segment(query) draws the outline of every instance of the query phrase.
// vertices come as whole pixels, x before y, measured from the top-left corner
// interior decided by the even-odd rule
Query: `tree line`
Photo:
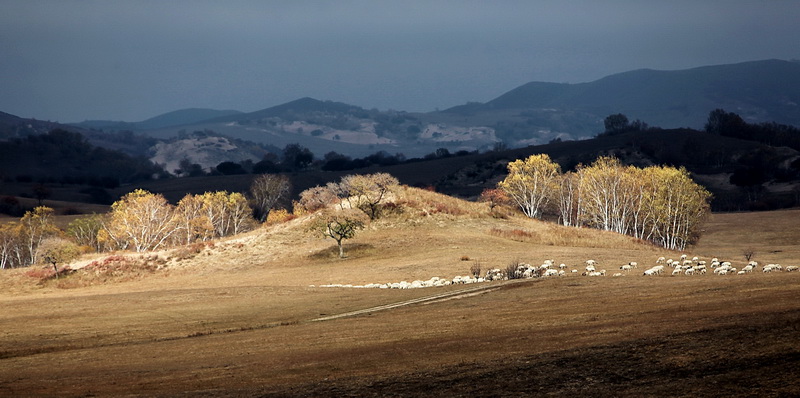
[[[578,165],[574,171],[562,173],[559,165],[551,160],[545,153],[508,163],[508,176],[498,184],[499,192],[484,192],[483,199],[496,203],[501,192],[530,218],[541,218],[544,212],[549,212],[557,216],[560,223],[566,226],[589,227],[626,234],[655,243],[668,249],[681,250],[698,239],[701,224],[709,213],[711,194],[703,187],[693,181],[686,169],[664,166],[653,166],[642,168],[624,165],[615,157],[600,157],[588,166]]]
[[[94,214],[75,219],[62,232],[53,222],[53,209],[41,206],[27,212],[16,222],[0,224],[0,269],[22,267],[44,262],[54,264],[68,261],[83,252],[100,252],[121,250],[142,252],[212,240],[245,232],[268,220],[272,211],[288,198],[292,186],[286,176],[274,174],[263,174],[254,179],[247,197],[243,193],[220,191],[194,195],[188,194],[174,205],[168,202],[163,195],[140,189],[134,190],[112,204],[111,209],[107,214]],[[381,204],[399,183],[397,179],[384,172],[366,175],[349,175],[336,182],[304,191],[293,205],[295,214],[322,211],[315,218],[311,228],[337,241],[340,256],[344,256],[342,241],[350,238],[370,220],[380,217]],[[284,217],[289,213],[283,209],[280,216]],[[339,203],[336,209],[328,205]]]

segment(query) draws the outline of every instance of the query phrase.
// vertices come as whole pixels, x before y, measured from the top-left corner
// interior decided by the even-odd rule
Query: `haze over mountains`
[[[369,109],[337,102],[305,98],[254,112],[244,113],[233,110],[187,109],[171,112],[138,122],[90,121],[74,124],[70,127],[89,135],[92,142],[102,146],[103,134],[126,131],[152,139],[178,141],[197,131],[255,143],[275,150],[294,143],[307,147],[319,157],[331,151],[358,157],[381,151],[415,157],[443,148],[452,152],[464,150],[486,150],[498,143],[511,147],[520,147],[558,140],[577,140],[591,138],[604,130],[603,119],[610,114],[623,113],[631,120],[638,119],[652,126],[667,128],[688,127],[702,129],[710,111],[719,108],[739,114],[749,123],[772,122],[800,126],[800,61],[765,60],[673,71],[637,70],[612,75],[589,83],[571,84],[532,82],[520,86],[484,103],[470,103],[439,111],[423,113]],[[53,126],[5,114],[0,120],[0,138],[43,132]],[[191,150],[198,145],[187,145],[187,153],[170,152],[192,160]],[[233,149],[226,145],[224,151],[208,161],[216,161]],[[249,156],[256,161],[260,151],[256,151]]]

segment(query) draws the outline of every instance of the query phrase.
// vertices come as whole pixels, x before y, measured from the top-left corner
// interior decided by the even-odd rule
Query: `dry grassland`
[[[348,259],[338,260],[334,243],[307,232],[302,218],[250,233],[192,253],[158,252],[167,268],[145,273],[126,281],[80,271],[65,278],[38,283],[19,269],[0,274],[0,396],[624,396],[798,396],[800,381],[795,375],[800,364],[800,273],[642,277],[640,271],[661,256],[680,256],[624,236],[566,228],[520,218],[490,218],[485,207],[418,190],[407,190],[396,199],[403,209],[377,222],[346,244]],[[716,256],[743,265],[742,249],[751,248],[757,261],[800,265],[800,211],[712,215],[702,239],[689,255]],[[361,284],[465,275],[476,260],[486,269],[518,260],[537,264],[547,258],[574,268],[591,257],[612,273],[628,261],[638,261],[640,269],[626,276],[593,278],[577,276],[480,284],[485,290],[456,294],[477,284],[406,290],[329,288],[311,287],[329,283]],[[452,291],[456,296],[324,321],[314,319],[436,295]]]

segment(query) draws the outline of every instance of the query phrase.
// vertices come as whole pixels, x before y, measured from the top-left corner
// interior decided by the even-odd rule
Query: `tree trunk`
[[[345,257],[343,249],[343,245],[341,240],[337,241],[337,242],[339,250],[339,258],[345,258]]]

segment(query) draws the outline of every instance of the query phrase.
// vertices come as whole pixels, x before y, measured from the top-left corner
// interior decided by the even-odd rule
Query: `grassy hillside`
[[[626,237],[592,230],[569,229],[522,218],[493,218],[484,207],[423,190],[406,189],[394,199],[401,210],[374,223],[346,245],[349,259],[337,260],[334,243],[308,232],[306,216],[196,249],[127,256],[125,261],[102,256],[93,259],[106,266],[37,284],[25,269],[3,272],[0,282],[0,324],[4,333],[0,345],[0,384],[4,395],[108,396],[126,394],[157,396],[448,396],[459,395],[646,396],[650,395],[741,396],[753,393],[753,368],[758,369],[758,394],[791,396],[800,392],[800,384],[788,375],[800,362],[797,343],[800,308],[796,298],[800,273],[758,273],[742,276],[641,276],[641,268],[622,277],[561,277],[408,290],[317,287],[330,283],[357,284],[465,275],[476,260],[485,268],[500,267],[517,260],[537,264],[548,258],[577,269],[590,257],[611,271],[632,260],[649,267],[658,256],[679,256]],[[742,266],[741,247],[754,247],[757,261],[796,264],[800,255],[796,246],[798,211],[714,216],[708,225],[719,234],[709,233],[688,255],[720,256]],[[523,240],[493,230],[527,231]],[[753,231],[770,231],[763,239],[754,237]],[[357,311],[362,315],[334,317]]]

